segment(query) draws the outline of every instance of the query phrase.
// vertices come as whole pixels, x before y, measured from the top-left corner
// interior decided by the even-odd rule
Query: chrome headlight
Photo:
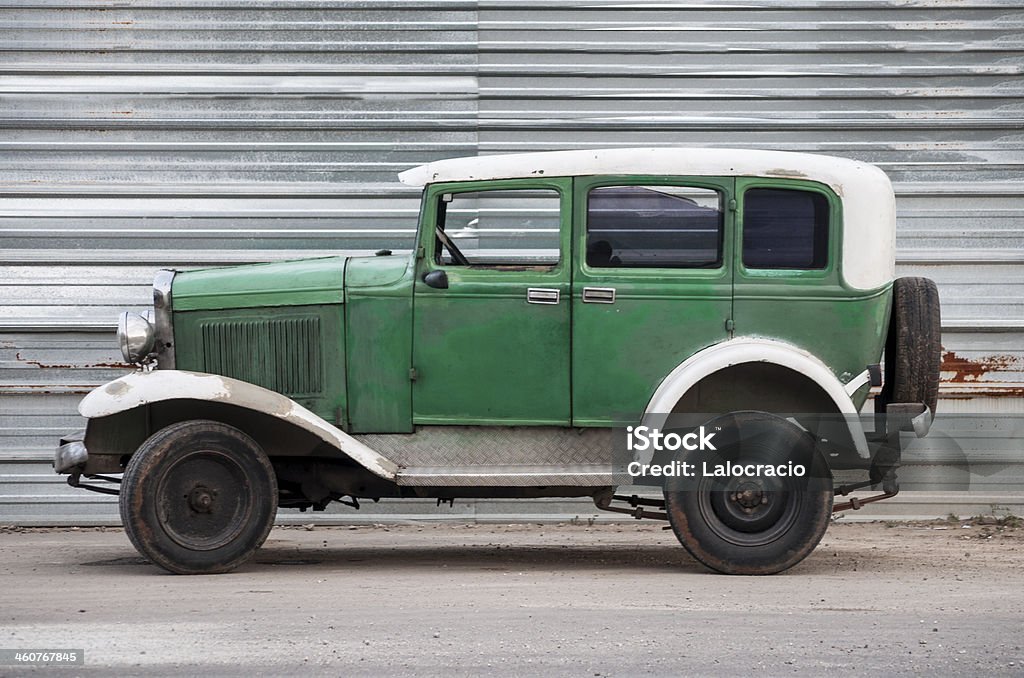
[[[132,312],[123,312],[120,316],[118,326],[118,339],[124,359],[131,363],[140,363],[153,352],[155,341],[155,331],[152,323],[146,317]]]

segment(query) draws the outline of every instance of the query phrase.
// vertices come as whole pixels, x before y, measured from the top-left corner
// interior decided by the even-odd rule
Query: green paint
[[[804,349],[826,364],[836,377],[861,374],[867,364],[880,362],[887,329],[891,284],[872,291],[855,290],[846,285],[840,273],[844,232],[841,201],[829,187],[813,182],[780,179],[740,178],[736,180],[739,199],[736,221],[736,242],[742,242],[743,222],[743,192],[749,188],[792,188],[816,191],[826,196],[830,206],[829,260],[826,268],[819,270],[749,270],[743,265],[741,253],[735,250],[733,257],[734,283],[734,317],[737,335],[766,337],[786,342]],[[859,408],[866,399],[869,390],[861,389],[854,401]]]
[[[730,316],[732,301],[731,269],[727,266],[733,248],[732,213],[726,209],[722,265],[716,269],[590,268],[585,264],[587,195],[592,188],[607,186],[667,184],[665,177],[625,177],[576,179],[574,192],[575,266],[577,272],[572,286],[573,340],[573,420],[577,426],[610,426],[636,423],[661,381],[679,364],[699,350],[728,338],[724,323]],[[723,205],[731,195],[732,179],[693,178],[674,178],[671,183],[721,191]],[[610,287],[616,290],[615,304],[583,303],[582,295],[584,287]]]
[[[260,264],[182,272],[175,277],[173,298],[175,310],[183,311],[198,310],[215,310],[227,308],[259,308],[271,306],[281,306],[343,303],[342,283],[345,257],[328,258]]]
[[[250,308],[194,311],[176,311],[174,318],[177,364],[178,369],[220,374],[258,385],[285,394],[329,422],[344,425],[347,419],[345,408],[345,337],[340,303],[308,306],[291,306],[269,309]]]
[[[175,333],[178,368],[222,373],[282,391],[322,417],[354,432],[411,432],[415,424],[470,424],[607,426],[635,422],[666,375],[695,352],[736,335],[772,338],[800,347],[822,360],[844,383],[880,358],[887,329],[891,285],[867,292],[849,288],[843,281],[840,261],[843,232],[841,200],[827,188],[814,182],[780,179],[633,176],[617,177],[545,178],[431,185],[424,194],[417,256],[328,258],[179,273],[174,282]],[[725,210],[722,262],[717,268],[681,269],[589,268],[585,262],[586,193],[596,186],[680,184],[720,191]],[[560,197],[560,260],[558,265],[503,267],[441,265],[434,262],[436,206],[443,194],[486,189],[554,189]],[[825,194],[830,202],[832,223],[828,267],[811,271],[746,271],[741,261],[743,190],[751,186],[811,189]],[[584,287],[615,288],[613,304],[583,303]],[[560,303],[552,305],[527,303],[528,288],[558,290]],[[427,287],[423,275],[441,269],[448,275],[448,289]],[[862,387],[853,398],[859,407],[868,394]]]
[[[410,377],[412,346],[412,284],[414,271],[412,257],[389,257],[350,258],[346,273],[346,303],[348,386],[350,405],[350,431],[355,432],[408,432],[412,430],[412,384]]]
[[[552,189],[559,193],[562,224],[571,223],[571,179],[542,179],[431,185],[425,194],[420,243],[425,255],[416,262],[413,363],[419,375],[413,385],[413,418],[415,423],[518,424],[563,425],[570,424],[570,310],[565,298],[569,291],[571,264],[570,228],[563,229],[560,241],[560,261],[556,266],[524,267],[520,271],[502,268],[447,266],[434,263],[436,206],[441,194],[480,189],[482,184],[495,189]],[[562,300],[557,306],[527,303],[528,288],[558,290]],[[422,282],[423,275],[436,268],[447,272],[449,289],[434,289]]]

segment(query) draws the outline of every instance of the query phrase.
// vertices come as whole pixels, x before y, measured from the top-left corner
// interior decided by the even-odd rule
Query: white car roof
[[[424,186],[432,183],[503,179],[613,175],[698,176],[733,176],[800,179],[819,182],[828,186],[842,199],[844,232],[843,255],[843,277],[852,287],[871,289],[891,281],[894,275],[895,241],[895,208],[891,182],[880,169],[868,163],[830,156],[765,150],[659,147],[561,151],[468,157],[442,160],[415,167],[399,174],[399,179],[407,185]]]
[[[658,148],[628,148],[545,152],[465,157],[437,161],[408,170],[398,176],[407,185],[422,186],[430,183],[499,179],[606,175],[746,176],[779,177],[813,179],[832,186],[834,182],[840,185],[853,173],[881,173],[874,166],[848,159],[829,156],[764,150],[662,147]]]

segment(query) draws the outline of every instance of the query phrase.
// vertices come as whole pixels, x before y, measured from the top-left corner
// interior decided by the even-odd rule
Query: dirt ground
[[[1024,675],[1024,528],[969,522],[834,524],[810,559],[786,573],[770,577],[729,577],[706,573],[659,524],[577,525],[422,525],[276,529],[254,562],[227,576],[185,577],[165,574],[139,557],[120,530],[0,529],[0,649],[84,648],[85,667],[57,668],[0,667],[0,675],[447,675],[635,676],[696,674],[730,676],[755,670],[759,675],[883,674]]]

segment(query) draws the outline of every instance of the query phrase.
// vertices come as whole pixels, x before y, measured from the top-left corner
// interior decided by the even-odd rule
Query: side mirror
[[[424,274],[423,278],[423,282],[429,287],[437,289],[447,289],[449,286],[448,278],[446,272],[442,270],[433,270]]]

